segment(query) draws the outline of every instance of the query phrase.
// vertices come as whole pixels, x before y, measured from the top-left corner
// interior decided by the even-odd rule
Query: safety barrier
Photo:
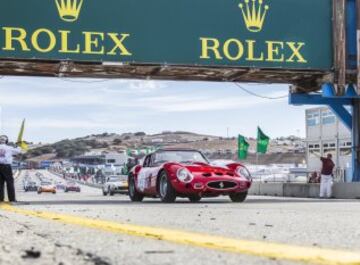
[[[249,191],[249,195],[275,196],[286,197],[311,198],[318,198],[320,190],[320,184],[296,183],[266,183],[254,182],[252,186]],[[360,199],[360,183],[335,183],[332,188],[333,192],[333,197],[339,199]]]
[[[66,178],[66,180],[69,180],[74,181],[79,184],[95,188],[100,188],[98,189],[102,188],[102,185],[100,184],[91,183],[79,180],[72,178]],[[50,170],[49,171],[49,172],[59,177],[63,178],[63,174],[61,174],[57,172]]]

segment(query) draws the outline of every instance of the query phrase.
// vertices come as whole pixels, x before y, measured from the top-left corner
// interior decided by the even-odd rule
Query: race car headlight
[[[249,180],[253,179],[252,178],[250,173],[245,167],[239,166],[236,170],[237,175],[244,177]]]
[[[190,183],[194,178],[190,171],[185,168],[180,168],[177,172],[177,178],[182,182],[186,183]]]

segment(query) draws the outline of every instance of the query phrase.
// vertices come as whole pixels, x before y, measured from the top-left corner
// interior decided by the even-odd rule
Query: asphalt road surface
[[[247,201],[241,204],[231,203],[228,198],[206,199],[199,203],[191,203],[184,199],[180,199],[174,204],[163,204],[157,199],[148,199],[141,203],[131,203],[126,195],[103,196],[100,189],[83,186],[81,193],[38,194],[33,192],[25,193],[22,189],[22,178],[27,174],[35,178],[36,171],[29,171],[20,174],[16,182],[19,203],[16,205],[0,204],[0,264],[47,264],[70,265],[93,264],[97,265],[122,264],[154,264],[158,265],[193,264],[201,265],[222,264],[330,264],[360,264],[360,202],[355,200],[324,200],[266,197],[249,197]],[[52,180],[59,180],[60,178],[46,171],[40,171],[43,175]]]

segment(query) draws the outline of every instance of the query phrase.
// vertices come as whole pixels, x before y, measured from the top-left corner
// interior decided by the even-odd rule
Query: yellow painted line
[[[28,216],[50,220],[66,224],[77,225],[84,227],[89,228],[116,233],[161,240],[179,244],[188,245],[235,253],[255,256],[280,260],[285,260],[324,265],[360,265],[360,253],[311,247],[293,246],[282,244],[267,242],[242,240],[190,232],[152,227],[118,223],[109,221],[96,220],[88,218],[65,215],[51,212],[27,210],[21,208],[13,207],[8,204],[0,204],[0,209],[6,211]]]

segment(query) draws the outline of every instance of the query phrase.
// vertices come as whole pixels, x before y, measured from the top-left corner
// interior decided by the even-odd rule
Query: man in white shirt
[[[4,187],[6,182],[8,196],[9,202],[16,202],[15,190],[12,169],[13,156],[20,154],[23,151],[19,148],[15,148],[8,145],[8,137],[2,134],[0,137],[0,202],[4,202]]]

